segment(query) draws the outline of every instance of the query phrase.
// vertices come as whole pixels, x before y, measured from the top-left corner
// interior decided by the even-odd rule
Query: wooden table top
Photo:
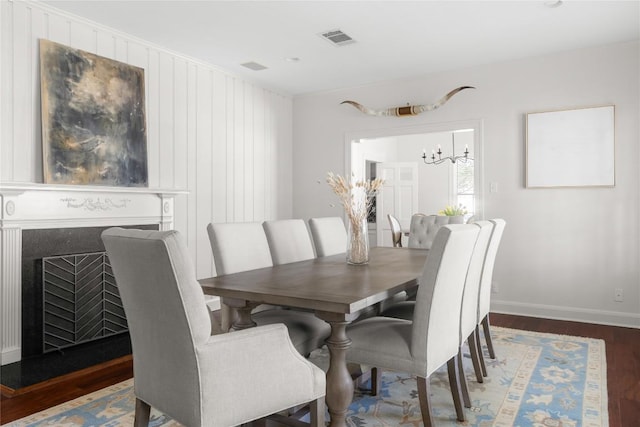
[[[234,299],[309,309],[317,311],[351,314],[384,300],[397,293],[417,285],[417,279],[422,273],[428,251],[419,249],[376,247],[370,249],[370,262],[365,265],[349,265],[342,254],[210,278],[199,280],[205,294]]]

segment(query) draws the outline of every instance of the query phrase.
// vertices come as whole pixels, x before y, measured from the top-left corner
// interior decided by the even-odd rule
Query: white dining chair
[[[216,269],[218,275],[223,275],[273,266],[269,245],[262,224],[258,222],[245,222],[241,223],[210,223],[207,227]],[[283,310],[278,307],[262,305],[254,309],[251,318],[258,325],[264,325],[278,323],[284,323],[287,327],[294,346],[303,355],[307,355],[324,344],[330,333],[330,326],[324,321],[316,317],[313,313],[294,310]]]
[[[345,253],[347,244],[347,234],[343,220],[339,217],[323,217],[319,218],[313,218],[309,219],[309,226],[313,239],[317,256],[321,257]]]
[[[310,234],[303,219],[286,219],[284,220],[273,220],[263,222],[263,226],[266,236],[274,265],[282,264],[306,260],[315,258],[313,243]]]
[[[392,241],[393,247],[402,247],[402,236],[403,234],[400,222],[394,215],[388,214],[387,216],[390,226],[392,237]]]
[[[411,248],[430,249],[433,241],[440,227],[449,224],[463,224],[463,216],[428,215],[420,214],[413,214],[411,220],[407,247]]]
[[[505,219],[496,218],[489,221],[494,225],[486,256],[483,267],[479,294],[477,323],[476,332],[476,339],[479,344],[479,326],[482,325],[488,352],[491,359],[495,359],[496,357],[491,335],[489,317],[491,293],[494,267],[497,254],[506,224]],[[486,369],[480,352],[481,361],[483,370],[486,377]]]
[[[476,378],[479,383],[483,383],[483,374],[480,357],[481,350],[476,340],[476,336],[475,332],[477,324],[478,310],[478,305],[482,273],[494,224],[488,221],[477,221],[472,224],[480,228],[478,237],[470,263],[465,285],[461,310],[460,343],[460,349],[467,342],[468,344]],[[461,382],[465,381],[464,387],[466,387],[466,382],[463,374]],[[462,375],[462,367],[460,367]]]
[[[488,221],[479,221],[472,224],[480,229],[466,275],[462,303],[460,311],[460,318],[458,370],[460,374],[459,380],[465,406],[471,407],[470,397],[461,358],[463,345],[468,342],[470,355],[477,381],[481,383],[484,382],[480,356],[481,350],[478,345],[475,332],[477,324],[478,310],[478,303],[482,271],[493,227],[492,223]],[[414,311],[416,305],[414,301],[405,301],[392,305],[383,311],[379,315],[409,320],[413,319]]]
[[[420,279],[412,321],[407,320],[377,316],[353,324],[347,329],[352,345],[347,354],[347,358],[350,362],[417,375],[418,392],[424,427],[434,426],[431,410],[429,376],[441,366],[447,364],[449,371],[449,378],[457,419],[464,422],[465,416],[455,371],[458,367],[460,313],[466,275],[480,227],[472,225],[448,225],[441,228],[435,238]]]
[[[196,278],[195,270],[185,243],[177,231],[159,231],[111,228],[101,233],[126,314],[132,344],[135,405],[134,426],[139,427],[148,425],[152,406],[183,425],[196,427],[240,425],[309,402],[311,406],[311,421],[314,426],[324,426],[325,374],[296,351],[283,325],[271,325],[228,334],[211,335],[211,325],[203,292]]]

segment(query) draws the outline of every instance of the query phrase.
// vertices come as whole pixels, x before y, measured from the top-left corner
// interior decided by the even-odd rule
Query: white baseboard
[[[573,321],[624,327],[640,328],[640,314],[636,313],[631,313],[610,311],[546,305],[493,300],[491,302],[491,312],[536,317],[551,319]]]
[[[21,360],[21,348],[17,347],[16,349],[15,347],[11,349],[3,349],[1,353],[0,352],[1,364],[2,366],[12,363],[17,362]]]

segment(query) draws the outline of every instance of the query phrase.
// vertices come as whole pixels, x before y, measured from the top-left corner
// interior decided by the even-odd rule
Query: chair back
[[[303,219],[288,219],[282,220],[264,221],[263,226],[271,253],[273,264],[277,265],[295,262],[315,258],[313,244],[308,230]]]
[[[494,224],[488,221],[478,221],[473,224],[480,228],[467,273],[463,296],[461,314],[460,346],[477,327],[478,305],[480,286],[483,267]]]
[[[258,222],[241,222],[239,223],[210,223],[207,228],[214,259],[216,274],[223,275],[273,266],[268,242],[262,224]]]
[[[465,280],[475,243],[480,229],[474,225],[464,225],[449,225],[441,227],[436,236],[427,258],[418,289],[414,311],[411,345],[411,352],[417,368],[424,372],[425,378],[457,354],[459,347],[460,319],[461,306]]]
[[[490,219],[490,222],[494,224],[494,225],[483,267],[478,305],[478,323],[490,312],[490,305],[492,282],[493,273],[496,256],[498,251],[506,223],[503,219]]]
[[[158,231],[111,228],[102,232],[102,239],[109,257],[128,323],[133,352],[134,385],[136,397],[173,417],[196,425],[200,413],[199,370],[195,348],[207,341],[211,333],[211,323],[203,292],[195,277],[195,270],[185,243],[177,231]]]
[[[392,239],[393,247],[402,247],[402,231],[400,221],[394,216],[388,213],[387,217],[391,227]]]
[[[464,220],[463,216],[426,215],[420,214],[416,214],[412,216],[411,221],[408,242],[408,247],[413,248],[430,249],[434,239],[439,229],[443,226],[449,224],[462,224]]]
[[[317,256],[321,257],[344,253],[347,245],[347,233],[342,218],[338,217],[325,217],[321,218],[313,218],[309,219],[309,225],[315,246]]]

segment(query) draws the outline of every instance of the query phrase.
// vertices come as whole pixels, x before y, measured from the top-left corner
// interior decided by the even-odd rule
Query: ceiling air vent
[[[267,69],[267,67],[261,64],[251,61],[253,62],[242,63],[241,65],[252,70],[257,71]]]
[[[353,43],[355,43],[355,40],[345,33],[338,29],[324,32],[319,34],[322,38],[328,41],[335,46],[341,46]]]

